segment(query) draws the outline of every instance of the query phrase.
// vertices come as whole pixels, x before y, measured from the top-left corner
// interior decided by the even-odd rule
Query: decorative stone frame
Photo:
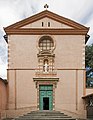
[[[57,87],[57,83],[59,80],[59,78],[33,78],[34,81],[36,85],[37,91],[37,108],[39,111],[39,86],[42,85],[53,85],[53,110],[55,110],[55,88]]]
[[[56,73],[54,69],[54,65],[55,61],[54,63],[55,55],[54,53],[53,53],[56,46],[55,47],[56,43],[55,45],[55,40],[53,36],[47,34],[43,34],[45,35],[39,36],[37,43],[37,45],[38,51],[39,51],[37,55],[38,61],[38,68],[36,72],[36,77],[42,77],[43,74],[43,76],[46,75],[44,76],[48,75],[49,77],[50,73],[52,75],[57,75],[54,73]],[[45,37],[43,36],[48,36],[52,39],[53,43],[54,44],[53,49],[52,49],[48,51],[47,50],[45,51],[40,51],[41,49],[39,47],[39,42],[42,37]],[[43,68],[43,64],[44,66],[43,62],[46,58],[49,62],[49,69],[48,73],[44,73]]]
[[[52,38],[54,45],[53,50],[52,48],[51,53],[55,50],[56,46],[56,42],[54,36],[52,35],[46,34],[42,34],[44,35],[40,35],[37,40],[37,47],[40,52],[39,43],[40,39],[45,36],[50,36],[48,37]]]
[[[54,53],[53,55],[42,54],[44,55],[41,54],[40,56],[40,54],[36,56],[38,56],[38,70],[36,72],[36,77],[40,77],[41,76],[42,78],[42,75],[46,75],[45,76],[50,74],[53,75],[55,74],[54,65],[54,61],[55,57]],[[43,68],[44,63],[43,65],[43,63],[46,58],[48,61],[49,69],[48,73],[44,73]]]

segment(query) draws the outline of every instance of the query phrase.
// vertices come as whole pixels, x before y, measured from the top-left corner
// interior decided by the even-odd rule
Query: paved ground
[[[79,120],[93,120],[93,118],[89,118],[87,119],[76,119]],[[2,119],[5,120],[15,120],[12,118],[5,118],[7,119]]]

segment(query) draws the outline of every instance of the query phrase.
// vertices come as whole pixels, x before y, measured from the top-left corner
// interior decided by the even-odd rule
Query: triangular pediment
[[[76,29],[73,27],[58,21],[52,19],[48,17],[45,17],[43,18],[33,22],[21,27],[22,28],[60,28],[63,29],[61,28],[65,29],[63,28],[68,29]]]
[[[52,28],[67,30],[65,29],[70,30],[76,30],[80,31],[79,30],[87,31],[90,29],[82,25],[71,20],[64,17],[58,15],[54,13],[47,10],[44,11],[43,11],[30,17],[16,23],[9,26],[5,28],[5,32],[8,33],[9,33],[9,30],[12,34],[12,31],[16,31],[18,30],[19,32],[19,29],[22,33],[22,30],[26,30],[25,31],[29,29],[29,31],[33,30],[41,28],[39,29],[47,29],[45,28],[52,29]],[[41,25],[43,21],[52,22],[52,25],[49,27]]]
[[[63,26],[63,28],[68,27],[66,28],[80,29],[86,29],[86,27],[69,19],[65,18],[54,13],[47,10],[43,11],[30,17],[16,23],[5,28],[8,29],[13,29],[11,28],[15,29],[24,28],[25,27],[26,29],[26,25],[28,29],[28,25],[29,26],[32,24],[30,23],[34,23],[41,20],[41,21],[47,19],[51,20],[56,23],[61,23]]]

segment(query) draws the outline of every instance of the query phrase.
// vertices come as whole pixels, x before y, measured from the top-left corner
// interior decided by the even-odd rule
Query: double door
[[[39,109],[42,110],[52,110],[53,108],[53,86],[51,85],[40,85],[39,88]]]

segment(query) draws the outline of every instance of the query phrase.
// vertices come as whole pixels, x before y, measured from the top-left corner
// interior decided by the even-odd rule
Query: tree
[[[85,56],[86,70],[86,79],[87,77],[86,86],[89,87],[93,87],[93,44],[90,46],[86,46],[85,52]]]
[[[86,46],[85,53],[85,59],[86,67],[89,67],[93,69],[93,44],[90,46]]]

